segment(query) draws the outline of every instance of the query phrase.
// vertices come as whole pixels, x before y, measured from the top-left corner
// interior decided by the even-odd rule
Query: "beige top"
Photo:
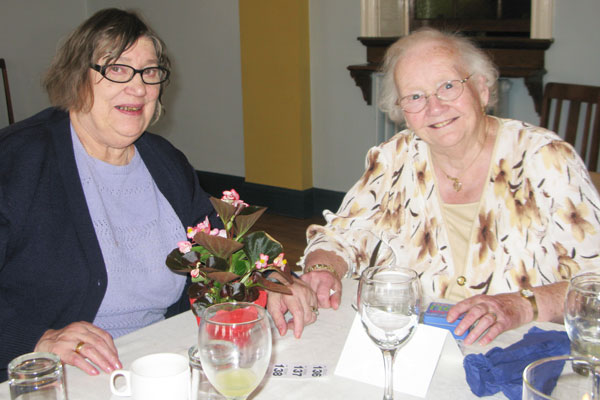
[[[457,275],[461,276],[465,273],[472,228],[476,218],[479,204],[478,202],[463,204],[452,204],[442,203],[442,214],[447,227],[449,241],[453,259],[456,266]],[[468,295],[463,288],[464,286],[454,285],[449,286],[446,296],[450,299],[458,301]]]

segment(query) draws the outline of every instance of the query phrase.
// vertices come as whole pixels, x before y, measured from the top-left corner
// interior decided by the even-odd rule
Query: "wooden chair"
[[[600,87],[583,85],[550,82],[545,85],[542,107],[541,120],[540,125],[557,133],[566,141],[575,147],[577,137],[579,121],[583,116],[584,126],[577,150],[590,171],[596,171],[598,167],[598,156],[600,148]],[[566,124],[561,122],[561,118],[563,102],[568,103],[568,118]],[[581,114],[581,105],[585,105],[585,115]],[[562,125],[566,126],[563,131],[560,130]],[[553,103],[557,105],[553,108]]]
[[[2,71],[3,82],[5,94],[9,125],[14,123],[14,118],[11,99],[7,71],[5,61],[3,58],[0,58],[0,68]]]
[[[590,171],[589,173],[592,182],[596,188],[596,190],[600,192],[600,172],[598,172]]]

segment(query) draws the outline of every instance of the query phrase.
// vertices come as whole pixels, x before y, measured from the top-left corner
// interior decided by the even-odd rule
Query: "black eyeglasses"
[[[398,104],[403,111],[407,113],[416,113],[422,111],[425,107],[430,96],[435,95],[440,101],[451,101],[457,99],[462,93],[464,89],[464,85],[473,74],[472,74],[460,80],[451,80],[441,83],[437,88],[435,92],[429,95],[422,93],[416,93],[403,97],[399,100]]]
[[[162,83],[169,79],[170,71],[165,68],[159,66],[140,69],[136,69],[128,65],[120,64],[110,64],[102,66],[93,63],[90,67],[101,74],[102,76],[111,81],[117,83],[125,83],[131,81],[138,72],[145,84],[154,85]]]

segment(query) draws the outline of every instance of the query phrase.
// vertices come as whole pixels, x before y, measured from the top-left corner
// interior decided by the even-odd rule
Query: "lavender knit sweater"
[[[185,235],[185,230],[170,204],[158,189],[137,150],[129,165],[115,166],[89,156],[71,126],[71,132],[76,162],[95,232],[101,248],[108,276],[107,290],[93,324],[105,329],[115,338],[163,319],[167,308],[178,300],[185,284],[185,276],[173,274],[165,265],[164,260],[168,254]]]

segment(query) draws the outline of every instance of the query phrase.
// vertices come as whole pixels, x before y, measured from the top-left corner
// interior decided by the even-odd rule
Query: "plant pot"
[[[265,308],[267,303],[268,294],[266,290],[259,290],[259,296],[253,303],[262,307]],[[193,307],[194,302],[195,304],[196,299],[189,299],[191,307]],[[196,316],[197,324],[200,325],[200,321],[202,319],[198,316]]]

